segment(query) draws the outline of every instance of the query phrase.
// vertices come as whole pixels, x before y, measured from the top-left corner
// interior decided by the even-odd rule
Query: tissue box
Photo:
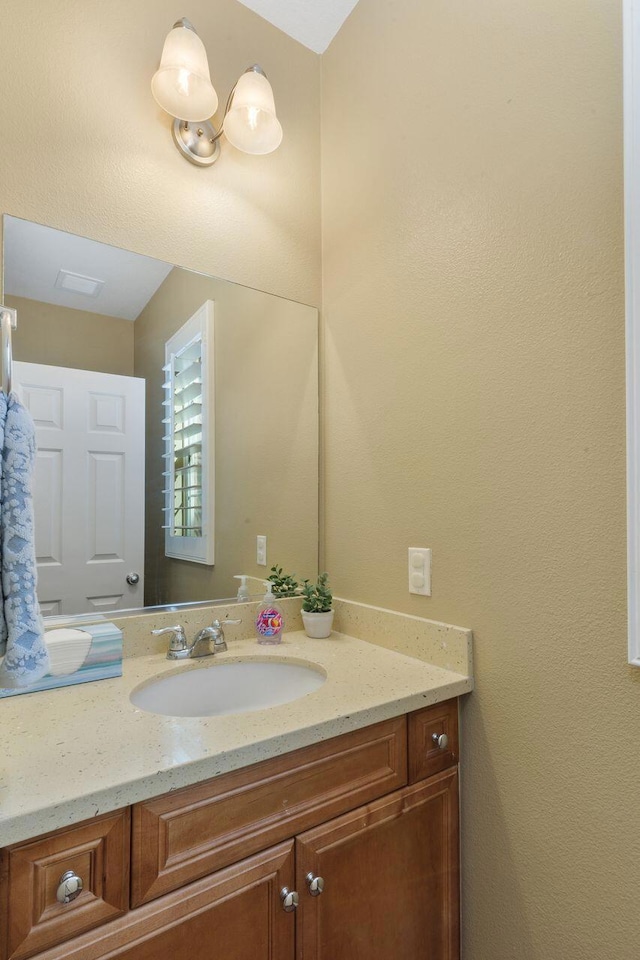
[[[26,687],[11,689],[0,689],[0,698],[40,691],[71,685],[122,676],[122,632],[112,623],[108,622],[83,627],[78,629],[56,629],[44,632],[50,660],[50,672],[40,680]]]

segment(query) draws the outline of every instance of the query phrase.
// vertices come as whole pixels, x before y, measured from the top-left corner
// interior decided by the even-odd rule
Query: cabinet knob
[[[310,894],[315,897],[320,895],[323,891],[325,882],[321,876],[315,876],[311,871],[305,878],[307,883]]]
[[[280,893],[283,908],[285,912],[292,912],[296,910],[299,902],[299,897],[296,891],[290,891],[287,887],[283,887]]]
[[[62,904],[68,904],[77,898],[83,890],[83,880],[72,870],[67,870],[60,878],[59,884],[56,893],[57,900]]]
[[[433,733],[432,736],[432,741],[436,744],[439,749],[445,751],[448,747],[449,739],[446,733],[441,734]]]

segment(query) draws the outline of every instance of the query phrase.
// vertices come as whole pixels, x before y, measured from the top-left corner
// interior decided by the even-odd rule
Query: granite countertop
[[[122,677],[5,699],[0,705],[4,741],[0,761],[0,846],[14,843],[174,789],[469,692],[474,684],[470,677],[337,632],[329,640],[311,640],[301,632],[287,633],[279,647],[260,647],[252,639],[230,640],[228,652],[201,660],[174,662],[157,653],[124,659]],[[316,691],[283,705],[241,714],[192,718],[159,716],[134,707],[128,698],[133,689],[153,677],[178,671],[215,668],[215,664],[243,659],[307,661],[327,674],[326,682]]]

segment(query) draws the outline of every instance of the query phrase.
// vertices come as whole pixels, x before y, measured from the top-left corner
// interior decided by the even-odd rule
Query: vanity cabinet
[[[56,916],[68,910],[68,926],[57,923],[48,940],[9,936],[21,907],[16,901],[15,864],[33,844],[54,842],[64,831],[2,851],[1,893],[4,922],[1,960],[140,960],[196,960],[217,956],[237,960],[458,960],[459,870],[457,744],[457,701],[450,701],[295,751],[131,807],[131,865],[130,908],[121,917],[90,917],[86,911],[96,898],[93,889],[66,906],[55,905]],[[122,864],[107,883],[128,889],[129,864]],[[36,920],[44,902],[31,895],[30,916]],[[57,859],[51,875],[67,865]],[[419,777],[430,765],[443,768]],[[21,882],[20,901],[29,885]]]

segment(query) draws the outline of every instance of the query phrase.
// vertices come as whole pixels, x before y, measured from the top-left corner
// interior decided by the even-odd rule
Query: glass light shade
[[[276,116],[274,99],[271,86],[267,78],[262,74],[252,70],[243,74],[236,85],[231,108],[225,118],[223,126],[226,137],[237,149],[250,154],[259,155],[267,154],[277,149],[282,140],[283,134],[282,127]]]
[[[158,71],[153,76],[151,85],[154,98],[165,111],[174,117],[186,121],[202,121],[212,116],[218,107],[218,97],[211,83],[206,52],[203,43],[193,30],[181,25],[176,25],[168,34],[164,44],[161,61]]]

